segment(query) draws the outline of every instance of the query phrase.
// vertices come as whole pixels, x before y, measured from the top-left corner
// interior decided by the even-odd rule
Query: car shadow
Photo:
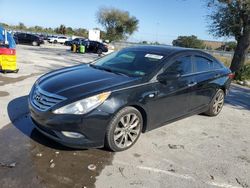
[[[38,131],[31,120],[29,112],[28,103],[28,96],[24,96],[14,99],[9,102],[7,109],[9,118],[11,121],[12,125],[22,133],[33,140],[34,141],[40,144],[54,149],[71,151],[76,150],[62,145],[45,136]]]
[[[28,106],[28,96],[24,96],[13,99],[9,103],[7,108],[9,119],[12,121],[0,130],[0,141],[1,139],[0,149],[1,153],[0,158],[1,165],[15,164],[13,168],[0,171],[0,179],[2,180],[12,187],[20,187],[20,185],[30,185],[27,187],[58,187],[59,184],[63,187],[95,187],[96,176],[97,178],[105,167],[112,164],[114,153],[98,149],[78,150],[72,149],[61,145],[46,137],[36,130],[30,118]],[[95,170],[88,170],[93,167]]]
[[[250,88],[248,88],[236,85],[237,84],[232,84],[230,88],[229,94],[226,96],[225,103],[230,105],[235,108],[239,109],[243,109],[250,110]]]

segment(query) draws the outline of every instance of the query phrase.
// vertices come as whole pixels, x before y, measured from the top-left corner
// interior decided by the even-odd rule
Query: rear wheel
[[[207,115],[212,116],[216,116],[220,113],[222,109],[224,104],[225,94],[223,90],[221,89],[219,89],[216,93],[209,106],[208,112],[207,110],[205,113]]]
[[[101,55],[102,54],[102,50],[100,49],[98,49],[97,52],[98,55]]]
[[[38,46],[38,42],[34,41],[32,43],[33,46]]]
[[[111,121],[111,122],[107,129],[105,141],[105,146],[109,149],[113,151],[122,151],[127,149],[134,145],[138,139],[141,133],[143,122],[143,120],[140,112],[136,109],[132,107],[125,107],[117,113]]]

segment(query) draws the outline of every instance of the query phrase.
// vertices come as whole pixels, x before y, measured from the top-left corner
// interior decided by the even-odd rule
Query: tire
[[[223,90],[222,89],[218,89],[210,104],[209,103],[209,107],[208,111],[205,112],[206,115],[211,116],[216,116],[220,113],[222,109],[224,104],[225,94]]]
[[[52,43],[56,44],[57,42],[57,40],[53,40],[55,41]]]
[[[102,53],[102,49],[98,49],[97,52],[98,55],[101,55]]]
[[[38,46],[38,42],[34,41],[32,42],[32,46]]]
[[[122,109],[112,118],[112,119],[107,129],[105,137],[105,147],[110,150],[118,152],[119,151],[123,151],[131,147],[135,144],[139,137],[141,133],[143,124],[143,119],[141,113],[136,109],[132,107],[126,107]]]

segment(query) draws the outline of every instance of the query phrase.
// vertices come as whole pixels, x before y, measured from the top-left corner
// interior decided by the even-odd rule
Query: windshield
[[[98,68],[108,69],[109,71],[118,72],[131,76],[143,76],[148,74],[158,67],[162,61],[164,57],[164,56],[160,54],[152,53],[141,51],[135,51],[124,50],[116,52],[115,52],[95,61],[95,62],[92,64]]]

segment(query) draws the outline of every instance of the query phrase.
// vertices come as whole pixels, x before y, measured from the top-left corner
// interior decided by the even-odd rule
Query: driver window
[[[184,56],[186,57],[181,57],[177,59],[167,68],[165,72],[167,73],[170,72],[176,72],[182,75],[188,74],[192,73],[192,63],[191,56]]]

